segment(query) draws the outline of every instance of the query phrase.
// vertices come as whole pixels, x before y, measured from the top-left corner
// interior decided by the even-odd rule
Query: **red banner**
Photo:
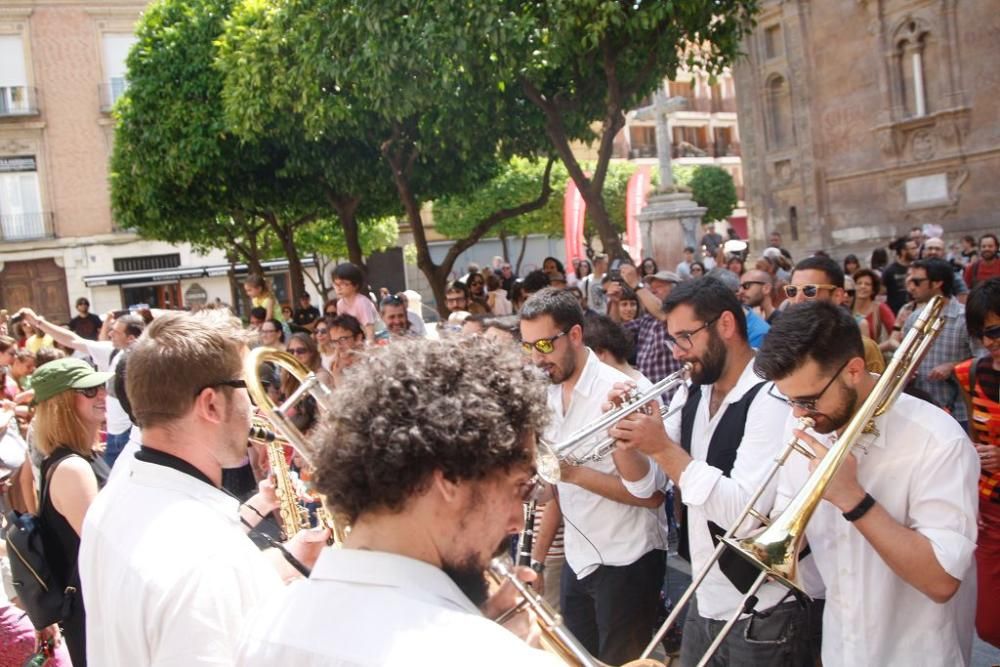
[[[639,222],[637,217],[647,203],[647,198],[650,187],[650,166],[641,166],[630,178],[627,185],[626,212],[626,242],[630,254],[637,267],[642,260],[642,239],[639,227]]]
[[[586,259],[583,242],[586,206],[585,202],[576,185],[572,179],[568,179],[566,191],[564,197],[564,230],[565,252],[565,265],[569,271],[574,259]]]

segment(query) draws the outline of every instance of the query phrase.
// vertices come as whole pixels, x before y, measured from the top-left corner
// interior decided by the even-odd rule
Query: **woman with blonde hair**
[[[105,417],[106,383],[114,373],[96,371],[84,361],[76,358],[62,358],[45,364],[34,373],[32,382],[37,406],[33,424],[35,444],[43,456],[39,482],[41,501],[39,507],[42,540],[49,565],[60,588],[72,587],[71,598],[66,606],[68,611],[60,623],[74,667],[86,666],[85,635],[85,615],[77,565],[81,530],[86,512],[108,477],[108,467],[94,449],[98,441],[98,431]],[[51,637],[51,629],[38,629],[42,639]]]
[[[268,282],[263,276],[255,274],[250,274],[244,282],[244,290],[252,302],[252,307],[257,307],[264,308],[266,312],[265,320],[276,319],[282,320],[282,310],[277,305],[277,300],[271,291]]]

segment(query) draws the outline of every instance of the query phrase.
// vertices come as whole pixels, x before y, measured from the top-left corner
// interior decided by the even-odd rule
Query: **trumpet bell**
[[[561,473],[560,460],[549,443],[539,438],[536,443],[536,450],[535,461],[536,471],[540,478],[551,484],[557,484],[561,479]]]

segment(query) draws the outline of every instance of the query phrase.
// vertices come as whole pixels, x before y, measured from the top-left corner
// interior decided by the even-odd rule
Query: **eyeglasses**
[[[745,281],[740,284],[741,289],[745,291],[750,289],[754,285],[762,285],[766,284],[762,281]]]
[[[316,327],[315,331],[315,335],[328,335],[329,331],[327,328]]]
[[[554,350],[554,342],[558,339],[567,334],[569,330],[564,330],[554,336],[537,340],[533,342],[524,341],[520,342],[524,353],[529,354],[535,349],[540,353],[546,355],[551,354]]]
[[[203,386],[196,390],[195,395],[196,397],[203,391],[208,388],[213,388],[221,386],[225,386],[237,389],[245,389],[247,385],[243,379],[236,379],[232,380],[227,380],[210,383]]]
[[[262,328],[260,330],[261,333],[277,333],[277,329],[272,328],[268,329]]]
[[[98,394],[103,385],[98,385],[98,386],[81,389],[75,389],[74,391],[79,394],[89,399],[95,398]]]
[[[915,286],[920,286],[924,282],[928,281],[930,279],[926,278],[907,278],[906,281],[907,284],[911,284]]]
[[[818,402],[841,373],[846,367],[850,361],[850,358],[833,375],[821,391],[812,398],[804,399],[794,399],[785,397],[775,393],[774,390],[775,386],[772,384],[768,391],[769,395],[784,402],[793,408],[798,408],[808,412],[816,412],[816,406]]]
[[[348,343],[354,340],[355,337],[352,335],[346,335],[348,336],[343,336],[335,338],[331,338],[331,342],[339,345]]]
[[[678,333],[676,336],[666,335],[666,342],[668,347],[672,350],[679,348],[686,351],[692,350],[693,344],[693,336],[712,325],[722,316],[720,315],[705,323],[693,331]]]
[[[309,354],[309,349],[304,347],[300,347],[292,348],[290,347],[286,349],[290,353],[297,356],[305,356]]]
[[[788,298],[795,298],[801,288],[803,295],[807,298],[815,298],[818,293],[821,289],[833,290],[837,289],[837,286],[828,284],[808,284],[799,286],[789,285],[784,286],[784,292]]]
[[[988,338],[992,340],[996,340],[1000,339],[1000,325],[997,325],[990,327],[983,330],[979,338]]]

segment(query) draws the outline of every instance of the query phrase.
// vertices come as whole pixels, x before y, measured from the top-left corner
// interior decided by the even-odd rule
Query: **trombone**
[[[288,417],[288,413],[301,399],[311,395],[326,412],[333,412],[332,392],[318,377],[291,354],[259,346],[248,353],[244,361],[243,371],[248,392],[264,418],[269,421],[285,440],[277,440],[278,444],[289,443],[303,458],[311,466],[315,452],[307,439]],[[281,504],[282,527],[288,538],[300,529],[305,527],[301,513],[294,508],[297,503],[283,454],[279,455],[274,451],[275,442],[270,442],[268,449],[272,470],[276,477],[276,486]],[[259,372],[261,365],[271,363],[290,373],[300,384],[285,401],[278,405],[272,401],[265,388]],[[326,508],[322,507],[317,512],[320,522],[330,528],[335,544],[343,541],[344,532]],[[268,441],[275,440],[266,430],[256,426],[251,429],[251,436]]]
[[[562,462],[577,466],[602,460],[611,454],[617,446],[617,441],[609,435],[595,442],[594,436],[607,430],[621,420],[651,403],[664,393],[671,390],[687,381],[692,369],[692,364],[686,362],[681,369],[656,383],[642,394],[634,388],[624,396],[622,404],[617,408],[605,413],[591,424],[573,433],[561,442],[549,443],[540,439],[536,446],[536,466],[540,477],[550,483],[556,483],[561,479],[560,466]],[[672,413],[667,406],[661,406],[660,411],[663,420]]]
[[[798,580],[798,558],[807,525],[830,483],[860,437],[867,433],[877,433],[873,420],[887,411],[902,392],[909,378],[921,362],[945,323],[941,313],[945,303],[942,297],[935,295],[923,309],[870,394],[855,413],[835,443],[782,513],[772,521],[754,509],[754,505],[793,450],[813,458],[813,453],[794,439],[787,444],[764,481],[756,491],[741,516],[720,541],[711,559],[700,571],[643,654],[646,658],[672,624],[725,548],[730,548],[760,569],[760,574],[698,663],[699,667],[705,667],[741,616],[752,611],[757,591],[771,578],[800,594],[805,594]],[[733,535],[749,514],[766,526],[762,532],[753,537],[737,539]],[[808,428],[812,420],[807,417],[799,421],[799,428]]]

